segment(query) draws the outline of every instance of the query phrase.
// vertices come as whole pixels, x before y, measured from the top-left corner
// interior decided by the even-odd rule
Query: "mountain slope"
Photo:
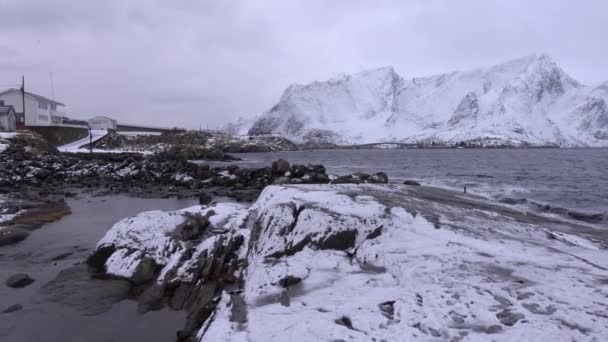
[[[255,121],[248,134],[279,134],[299,142],[328,142],[340,144],[358,144],[384,142],[429,143],[452,145],[471,143],[522,146],[534,145],[583,146],[608,146],[608,82],[595,88],[582,85],[564,72],[549,56],[543,54],[529,56],[487,68],[443,74],[423,78],[403,79],[390,66],[305,85],[292,85],[286,89],[278,103]]]

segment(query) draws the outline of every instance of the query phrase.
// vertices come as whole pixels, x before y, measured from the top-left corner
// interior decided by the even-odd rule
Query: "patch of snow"
[[[153,136],[160,135],[163,133],[159,132],[132,132],[122,131],[118,131],[117,134],[125,136]]]
[[[11,139],[13,138],[19,134],[18,132],[0,132],[0,139]]]

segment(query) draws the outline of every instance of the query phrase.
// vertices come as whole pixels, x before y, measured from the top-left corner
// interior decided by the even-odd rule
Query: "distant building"
[[[9,105],[5,105],[1,99],[0,101],[0,132],[11,132],[16,130],[16,116],[15,111],[13,106]]]
[[[117,122],[114,120],[110,118],[102,116],[98,116],[91,118],[89,121],[90,128],[94,130],[108,130],[106,129],[116,130],[117,128]]]
[[[62,124],[62,119],[65,115],[65,112],[58,111],[58,107],[65,106],[64,104],[36,94],[25,92],[25,114],[23,111],[23,102],[21,90],[12,88],[7,90],[0,92],[0,101],[4,101],[5,105],[13,107],[16,115],[17,127],[22,128],[24,124],[27,126],[53,126]]]

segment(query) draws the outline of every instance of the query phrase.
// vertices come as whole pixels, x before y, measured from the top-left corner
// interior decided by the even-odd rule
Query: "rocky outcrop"
[[[194,207],[175,212],[147,212],[117,223],[100,242],[90,264],[96,274],[128,279],[137,293],[142,310],[168,306],[175,309],[184,308],[189,312],[185,328],[177,334],[184,341],[287,340],[296,336],[303,340],[450,340],[499,338],[509,340],[533,334],[540,339],[596,339],[607,334],[603,302],[608,246],[601,232],[586,226],[573,226],[556,218],[521,212],[480,198],[428,187],[368,184],[268,186],[251,207],[225,203],[209,207]],[[155,265],[153,279],[144,284],[133,278],[145,260]]]
[[[244,255],[241,247],[246,244],[249,234],[245,229],[246,209],[243,205],[232,203],[220,203],[209,207],[197,206],[174,212],[148,212],[118,222],[98,244],[95,253],[90,256],[87,262],[94,277],[108,277],[128,280],[132,285],[132,292],[136,294],[139,302],[138,311],[144,312],[161,308],[167,306],[175,310],[186,309],[189,313],[184,329],[177,334],[183,340],[191,340],[201,326],[215,310],[216,298],[224,289],[237,281],[237,271],[243,267]]]
[[[53,154],[43,154],[35,156],[10,150],[0,153],[0,187],[17,188],[21,186],[44,187],[61,187],[65,185],[76,185],[80,187],[101,188],[116,192],[128,191],[137,188],[146,190],[152,186],[166,186],[183,189],[187,191],[214,188],[233,188],[238,191],[247,190],[261,190],[264,186],[275,183],[328,183],[330,179],[322,165],[290,165],[287,161],[280,162],[279,166],[254,169],[243,168],[233,165],[212,167],[207,164],[190,161],[213,155],[213,159],[233,159],[219,150],[204,150],[175,147],[166,151],[146,156],[135,153],[82,153],[65,155]],[[374,181],[387,180],[386,175],[378,175],[366,177]]]
[[[9,139],[4,139],[0,138],[0,145],[7,144],[6,148],[0,149],[0,153],[17,155],[20,158],[25,158],[38,155],[45,153],[52,154],[57,154],[58,152],[57,148],[53,147],[47,140],[37,133],[29,131],[21,131]]]
[[[332,184],[357,184],[368,183],[383,184],[387,184],[389,180],[387,175],[383,171],[375,174],[371,175],[364,173],[357,173],[350,175],[337,177],[329,182]]]
[[[171,149],[207,151],[216,151],[228,153],[266,152],[277,151],[293,151],[298,150],[297,145],[285,138],[277,136],[236,136],[219,132],[195,131],[187,131],[175,130],[156,135],[125,135],[120,133],[112,132],[93,143],[92,147],[96,149],[107,150],[123,150],[127,151],[160,152],[166,151]],[[208,158],[203,155],[204,159],[220,160],[211,155]]]

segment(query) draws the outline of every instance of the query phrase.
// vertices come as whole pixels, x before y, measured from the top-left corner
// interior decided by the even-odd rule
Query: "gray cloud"
[[[213,127],[241,115],[259,113],[271,107],[287,85],[326,79],[341,72],[350,72],[392,64],[405,78],[488,65],[536,52],[547,52],[569,73],[583,83],[594,84],[608,79],[608,48],[604,42],[608,3],[602,0],[476,1],[472,0],[450,1],[429,0],[391,1],[302,0],[298,1],[210,1],[112,0],[100,1],[58,0],[0,0],[0,84],[18,83],[22,74],[26,76],[29,89],[50,96],[50,72],[54,75],[55,97],[68,105],[68,115],[85,118],[94,115],[108,115],[127,122],[142,122],[160,125],[199,127],[209,125]]]

